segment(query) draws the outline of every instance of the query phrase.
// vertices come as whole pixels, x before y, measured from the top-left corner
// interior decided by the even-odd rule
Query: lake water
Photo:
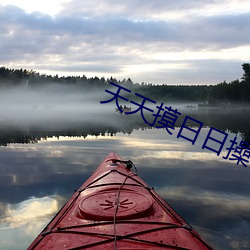
[[[25,249],[73,193],[91,174],[99,164],[111,151],[116,151],[124,160],[131,159],[137,167],[140,176],[151,186],[184,218],[203,236],[208,243],[216,249],[250,249],[250,168],[221,157],[227,154],[226,148],[230,147],[230,141],[237,135],[237,142],[243,139],[250,144],[250,110],[198,110],[181,109],[182,116],[178,118],[175,129],[171,135],[165,130],[147,126],[139,115],[122,115],[111,112],[104,114],[100,111],[96,112],[74,113],[66,110],[60,118],[52,112],[45,115],[40,107],[32,107],[40,116],[30,118],[14,117],[5,117],[0,119],[0,239],[1,249]],[[193,146],[190,141],[176,137],[186,114],[204,123],[196,142]],[[206,149],[201,149],[211,126],[226,132],[229,135],[220,155]],[[192,137],[192,132],[187,132],[186,136]],[[193,125],[192,129],[198,129]]]

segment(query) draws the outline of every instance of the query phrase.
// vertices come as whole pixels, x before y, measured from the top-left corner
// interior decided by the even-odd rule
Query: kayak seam
[[[117,182],[113,182],[115,183],[108,183],[100,184],[92,186],[89,186],[88,189],[91,188],[101,187],[104,186],[117,185],[121,185],[121,183]],[[141,187],[141,185],[137,184],[130,183],[126,183],[123,185],[130,186],[134,186]],[[81,192],[85,190],[86,188],[82,189],[77,192]],[[146,186],[145,188],[147,189]]]
[[[134,220],[136,221],[126,220],[117,220],[116,223],[119,224],[141,224],[158,225],[174,225],[179,226],[176,224],[164,222],[154,221],[142,221]],[[65,227],[58,227],[59,230],[75,228],[87,227],[92,226],[100,226],[112,224],[114,223],[111,221],[103,221],[105,222],[90,223],[92,224],[81,225]]]
[[[124,184],[127,185],[131,185],[144,187],[147,190],[153,190],[153,188],[149,186],[147,186],[143,183],[138,180],[137,180],[130,176],[127,177],[127,175],[115,169],[113,169],[106,173],[101,176],[90,183],[85,187],[81,189],[80,188],[77,192],[81,193],[82,192],[87,189],[95,187],[100,187],[105,185],[106,186],[112,185],[112,183],[102,184],[97,185],[93,186],[92,185],[96,182],[109,175],[110,173],[115,172],[132,180],[139,184],[140,185],[132,184]],[[137,176],[137,174],[133,172],[132,171],[133,175]],[[117,183],[117,185],[121,185],[123,183]]]
[[[141,242],[149,244],[151,244],[163,247],[167,247],[175,249],[187,250],[189,248],[185,248],[156,242],[143,240],[142,239],[132,238],[135,236],[139,236],[143,234],[149,233],[161,230],[177,229],[181,229],[188,230],[184,227],[175,225],[170,227],[168,226],[163,227],[159,227],[152,229],[150,229],[142,231],[136,232],[126,235],[117,235],[117,240],[122,240],[124,239]],[[111,237],[111,239],[107,239],[102,241],[92,243],[87,245],[75,247],[76,248],[70,248],[70,250],[74,250],[91,247],[102,244],[113,242],[114,238],[114,235],[108,234],[102,234],[86,232],[70,231],[56,231],[52,233],[61,233],[78,234],[91,235],[98,236],[102,236]]]

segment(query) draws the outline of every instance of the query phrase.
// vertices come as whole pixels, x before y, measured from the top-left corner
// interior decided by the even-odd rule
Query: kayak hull
[[[189,224],[174,211],[172,207],[168,204],[145,182],[130,168],[134,165],[129,161],[125,161],[115,153],[110,153],[91,176],[76,192],[32,243],[28,249],[106,249],[195,249],[212,249]]]

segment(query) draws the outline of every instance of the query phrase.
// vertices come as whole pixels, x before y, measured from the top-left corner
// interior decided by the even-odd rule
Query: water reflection
[[[88,135],[101,136],[110,135],[112,136],[121,132],[129,134],[138,129],[152,129],[143,120],[140,114],[130,115],[120,115],[109,110],[109,112],[105,111],[101,113],[75,114],[73,118],[65,120],[55,118],[55,119],[36,120],[34,121],[21,120],[13,122],[12,120],[0,122],[0,145],[5,146],[11,143],[21,143],[25,144],[30,143],[36,143],[40,140],[55,137],[60,138],[60,136],[79,137],[87,137]],[[228,131],[236,134],[240,133],[242,138],[247,142],[250,143],[250,128],[246,125],[250,123],[250,109],[228,110],[217,109],[183,110],[178,110],[183,114],[177,119],[176,128],[181,126],[186,115],[187,115],[203,123],[203,128],[210,127],[214,127],[222,131],[226,132]],[[146,119],[150,122],[153,122],[153,117],[145,112]]]
[[[34,197],[16,204],[10,204],[8,203],[4,210],[5,210],[5,216],[0,222],[6,225],[8,224],[11,228],[14,228],[29,224],[32,222],[32,225],[26,227],[25,233],[32,233],[32,229],[30,232],[30,226],[34,225],[34,223],[36,220],[39,224],[45,216],[45,218],[57,212],[59,208],[58,203],[56,198],[51,196],[51,197],[36,198]]]
[[[29,128],[29,135],[39,143],[31,144],[14,144],[12,135],[18,131],[14,131],[6,142],[9,147],[1,147],[0,154],[1,159],[0,166],[0,238],[2,249],[25,249],[58,209],[89,176],[110,151],[115,151],[125,159],[131,159],[137,167],[140,175],[149,185],[154,186],[157,192],[168,202],[213,245],[217,249],[250,249],[250,217],[249,212],[250,208],[249,187],[250,174],[249,168],[245,168],[221,157],[210,151],[201,149],[209,128],[202,129],[195,145],[181,138],[176,138],[179,128],[175,129],[173,135],[169,135],[165,130],[149,129],[142,120],[140,124],[137,119],[125,119],[125,115],[120,117],[113,120],[114,126],[97,123],[91,127],[87,124],[74,124],[70,128],[68,123],[53,129],[53,124],[47,129]],[[231,139],[236,135],[229,132],[233,128],[229,123],[226,129]],[[204,122],[206,116],[196,117],[193,113],[190,116]],[[221,124],[207,123],[221,130]],[[210,118],[209,122],[217,120],[214,118]],[[239,130],[235,131],[240,138]],[[220,155],[226,155],[225,150]],[[20,129],[18,133],[23,133]]]
[[[60,201],[60,197],[50,196],[52,197],[34,198],[34,197],[16,204],[9,204],[11,203],[4,204],[4,212],[0,219],[0,233],[1,249],[22,249],[30,244],[30,238],[35,238],[38,230],[42,230],[46,224],[47,220],[52,218],[52,217],[59,209],[62,205],[57,201]]]

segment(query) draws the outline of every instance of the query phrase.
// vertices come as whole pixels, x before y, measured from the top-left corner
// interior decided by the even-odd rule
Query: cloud
[[[207,0],[203,1],[193,0],[187,1],[183,0],[175,1],[168,1],[156,0],[154,1],[146,0],[142,2],[141,0],[129,0],[125,2],[118,2],[113,0],[97,1],[99,0],[87,1],[83,1],[75,0],[65,3],[64,8],[61,12],[64,15],[71,15],[88,16],[88,17],[95,16],[104,16],[111,15],[116,17],[120,17],[129,16],[136,19],[142,19],[142,20],[167,18],[169,21],[173,18],[179,18],[183,19],[184,17],[196,15],[199,16],[203,13],[208,13],[215,10],[215,8],[221,10],[229,12],[230,10],[237,11],[244,9],[245,5],[243,4],[248,4],[247,0],[243,0],[240,10],[239,6],[235,6],[233,0],[229,1],[224,0],[216,1],[209,1]]]
[[[228,46],[237,44],[237,46],[248,44],[250,34],[246,33],[244,37],[240,36],[241,32],[248,30],[248,24],[250,20],[250,13],[234,15],[223,15],[214,17],[196,17],[186,23],[178,20],[169,22],[166,20],[135,20],[128,17],[108,16],[101,16],[84,18],[80,16],[63,16],[58,15],[56,18],[37,12],[29,14],[16,7],[10,6],[5,6],[2,11],[2,20],[4,20],[2,27],[11,40],[12,36],[18,39],[20,45],[20,37],[29,42],[26,47],[34,44],[37,46],[43,46],[44,50],[49,45],[54,48],[59,45],[57,48],[74,47],[74,44],[83,45],[89,44],[94,45],[102,44],[106,42],[110,45],[117,45],[124,44],[164,42],[165,44],[169,44],[173,43],[178,46],[193,49],[199,44],[204,48],[214,44],[224,46]],[[26,40],[26,36],[33,39]]]
[[[170,83],[182,82],[189,83],[193,81],[202,83],[219,82],[225,80],[233,80],[241,77],[240,66],[243,61],[250,59],[246,55],[243,59],[239,48],[249,47],[250,33],[249,29],[250,15],[246,8],[247,2],[243,1],[243,8],[237,6],[233,10],[234,1],[179,1],[175,2],[155,1],[138,1],[116,2],[112,0],[100,1],[74,1],[66,2],[63,9],[54,16],[37,11],[30,13],[19,7],[8,5],[0,7],[0,36],[1,42],[0,49],[1,57],[0,62],[3,66],[30,68],[44,72],[54,72],[62,75],[66,73],[105,76],[114,76],[120,79],[130,77],[138,81],[162,83],[166,80]],[[232,62],[228,55],[228,49],[235,50],[233,63],[239,65],[238,69],[231,70]],[[199,80],[201,70],[206,70],[206,76]],[[223,63],[223,67],[210,69],[215,64]],[[210,66],[203,68],[204,63]],[[162,55],[160,61],[157,55]],[[197,72],[191,69],[197,68]],[[216,58],[212,57],[217,53]],[[214,70],[219,72],[214,74]]]

